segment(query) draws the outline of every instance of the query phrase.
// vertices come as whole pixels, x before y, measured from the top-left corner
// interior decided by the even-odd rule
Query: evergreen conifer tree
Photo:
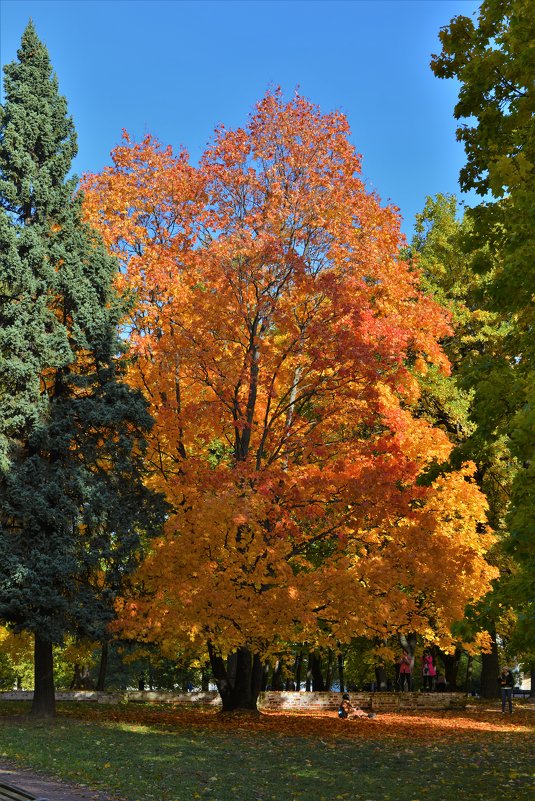
[[[125,305],[113,287],[117,265],[82,218],[80,196],[75,195],[76,178],[67,178],[77,148],[74,127],[52,71],[48,53],[30,21],[24,33],[17,60],[5,67],[5,103],[0,109],[0,619],[35,634],[35,692],[32,713],[43,716],[54,715],[53,646],[67,631],[100,638],[113,614],[113,600],[123,575],[133,566],[139,547],[139,532],[154,522],[157,506],[141,481],[143,437],[151,422],[142,397],[121,382],[121,342],[118,325]]]

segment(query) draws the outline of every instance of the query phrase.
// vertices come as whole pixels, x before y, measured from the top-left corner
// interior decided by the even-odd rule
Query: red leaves
[[[360,159],[348,139],[348,121],[339,113],[325,114],[299,95],[286,104],[278,90],[261,99],[246,128],[230,131],[219,127],[197,170],[149,137],[139,144],[128,141],[113,152],[114,166],[85,181],[87,213],[122,261],[121,285],[137,299],[128,324],[134,360],[129,380],[145,393],[156,421],[149,452],[150,483],[165,492],[171,506],[166,535],[144,564],[140,577],[155,598],[138,602],[138,618],[124,620],[127,632],[157,638],[171,649],[180,641],[200,647],[208,637],[225,652],[246,642],[267,655],[283,641],[326,641],[377,631],[377,621],[388,621],[389,631],[408,626],[429,636],[429,616],[435,620],[435,639],[446,644],[450,621],[461,614],[465,603],[485,592],[492,574],[482,556],[489,539],[475,534],[484,517],[484,500],[465,472],[452,473],[430,487],[418,486],[417,478],[431,461],[444,462],[451,448],[446,436],[415,415],[418,387],[409,365],[416,359],[420,372],[430,363],[449,368],[437,341],[449,331],[447,315],[419,290],[417,273],[400,259],[401,236],[398,213],[367,192],[360,175]],[[300,604],[287,601],[290,585]]]

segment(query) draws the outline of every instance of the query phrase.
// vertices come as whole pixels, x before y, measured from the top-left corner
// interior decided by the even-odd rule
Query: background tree
[[[442,342],[452,366],[451,376],[445,376],[432,369],[419,378],[422,389],[417,409],[430,421],[447,431],[455,446],[446,464],[435,468],[442,470],[457,469],[462,462],[471,459],[477,466],[475,477],[489,503],[488,519],[499,538],[487,557],[500,571],[500,578],[493,581],[493,590],[472,609],[468,610],[462,625],[456,628],[460,641],[470,639],[470,632],[486,630],[490,633],[489,651],[483,654],[483,692],[489,696],[497,695],[498,650],[496,640],[503,619],[510,626],[510,618],[504,613],[509,605],[509,587],[514,565],[504,550],[507,528],[505,519],[511,495],[511,479],[517,465],[510,453],[506,435],[491,437],[484,424],[486,415],[485,404],[481,403],[482,383],[494,384],[494,365],[488,363],[488,353],[503,353],[511,325],[506,314],[490,307],[489,295],[498,261],[486,243],[481,249],[474,249],[471,241],[473,226],[468,216],[459,218],[457,199],[452,196],[439,195],[427,199],[423,212],[417,216],[410,253],[422,271],[424,287],[431,295],[452,313],[453,332]],[[454,677],[448,668],[459,664],[459,658],[452,660],[443,653],[447,681],[454,686]],[[481,258],[496,265],[482,275],[474,267]]]
[[[113,615],[112,603],[122,575],[133,567],[139,547],[139,529],[151,497],[140,481],[142,436],[151,424],[141,395],[122,383],[118,326],[125,305],[112,286],[118,266],[81,217],[81,198],[73,196],[76,178],[66,179],[77,147],[74,128],[52,72],[48,54],[30,22],[24,33],[17,60],[5,67],[5,102],[0,113],[0,438],[3,465],[0,477],[0,617],[18,629],[35,633],[35,689],[32,713],[46,716],[54,714],[53,644],[61,642],[65,632],[97,638]],[[113,582],[102,582],[102,573],[114,576]]]
[[[332,647],[361,635],[385,637],[397,630],[428,631],[431,615],[435,621],[434,637],[448,643],[451,620],[462,616],[466,601],[483,593],[493,572],[482,556],[491,542],[484,529],[485,503],[466,466],[424,486],[417,481],[430,462],[447,460],[451,446],[446,435],[410,413],[419,390],[412,366],[423,371],[427,363],[450,369],[437,341],[449,328],[440,307],[419,291],[418,276],[399,260],[401,237],[397,214],[366,191],[360,176],[360,159],[349,142],[347,120],[339,113],[325,115],[299,95],[287,104],[279,92],[268,94],[258,105],[246,128],[230,131],[220,128],[197,172],[149,138],[139,145],[128,141],[114,152],[114,166],[86,180],[87,214],[122,260],[124,282],[137,296],[131,321],[132,343],[139,356],[129,379],[145,391],[157,420],[150,446],[154,485],[165,491],[171,510],[164,537],[157,539],[137,578],[145,594],[124,603],[123,622],[125,632],[157,640],[171,655],[181,640],[208,651],[225,709],[256,707],[264,658],[278,657],[285,643],[308,643],[309,650]]]
[[[457,138],[464,142],[467,161],[460,174],[461,189],[474,189],[486,199],[467,213],[472,221],[472,239],[475,247],[486,246],[491,258],[479,258],[477,266],[480,271],[493,269],[488,308],[508,316],[510,329],[506,338],[497,337],[498,347],[489,346],[479,361],[481,380],[474,388],[479,411],[478,430],[490,442],[505,437],[512,457],[518,466],[513,475],[511,503],[507,519],[508,531],[507,548],[519,567],[508,587],[524,634],[524,648],[532,650],[535,627],[535,505],[533,501],[535,440],[534,435],[535,346],[533,338],[535,269],[535,192],[534,175],[535,143],[534,98],[535,63],[532,44],[535,34],[535,9],[527,0],[484,0],[476,23],[464,16],[455,17],[441,33],[442,53],[432,59],[432,69],[441,78],[457,77],[461,84],[458,101],[454,111],[455,119],[464,120],[457,131]]]

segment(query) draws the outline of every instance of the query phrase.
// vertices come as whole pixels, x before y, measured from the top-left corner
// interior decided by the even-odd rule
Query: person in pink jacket
[[[436,677],[437,673],[432,654],[427,649],[422,656],[423,691],[434,691],[435,689]]]
[[[399,683],[401,692],[405,690],[410,691],[412,690],[412,671],[414,660],[407,650],[403,650],[403,654],[399,662]]]

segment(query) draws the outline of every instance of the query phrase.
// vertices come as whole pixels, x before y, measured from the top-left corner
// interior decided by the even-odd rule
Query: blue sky
[[[75,172],[98,171],[109,162],[109,152],[120,139],[123,127],[138,139],[148,132],[176,148],[184,144],[195,164],[219,122],[233,128],[244,123],[254,104],[271,87],[280,85],[288,97],[297,89],[327,112],[336,109],[345,112],[351,126],[351,140],[363,157],[363,174],[369,187],[402,209],[404,232],[410,237],[415,214],[422,209],[426,196],[440,192],[458,193],[458,172],[464,161],[463,147],[455,141],[455,123],[452,114],[458,88],[455,82],[436,80],[429,67],[430,55],[439,51],[438,31],[457,14],[472,15],[480,4],[468,0],[249,0],[13,0],[0,0],[0,53],[2,65],[14,59],[25,24],[32,16],[38,34],[48,47],[62,93],[67,97],[78,133],[79,153],[74,165]]]

